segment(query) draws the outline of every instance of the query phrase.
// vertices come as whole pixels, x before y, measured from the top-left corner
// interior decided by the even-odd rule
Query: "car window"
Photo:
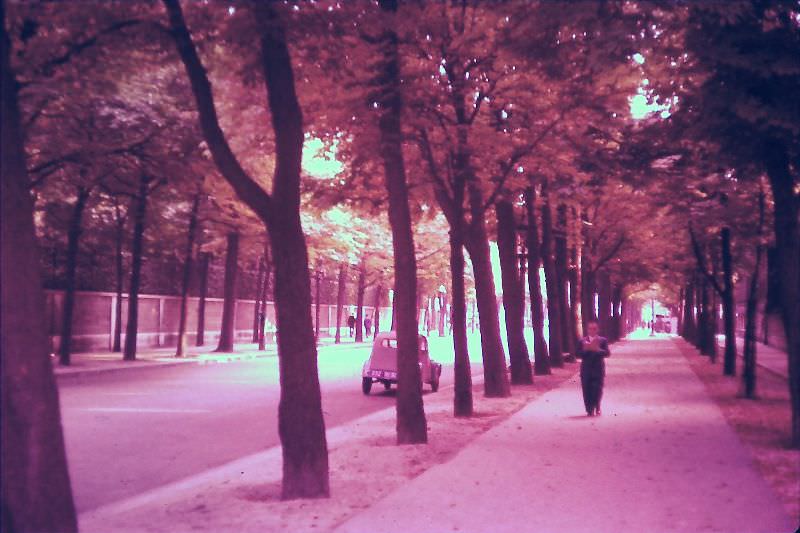
[[[396,339],[390,339],[386,338],[388,339],[383,339],[382,344],[380,344],[384,347],[397,349],[397,343]]]

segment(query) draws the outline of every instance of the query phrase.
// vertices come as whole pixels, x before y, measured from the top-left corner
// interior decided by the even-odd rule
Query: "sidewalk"
[[[788,380],[788,358],[786,352],[762,343],[756,341],[756,364],[761,367]],[[741,361],[743,357],[744,345],[744,337],[736,337],[737,354],[737,358]],[[722,350],[718,355],[724,354],[725,338],[725,334],[718,334],[717,339],[718,347]]]
[[[188,364],[212,364],[277,356],[277,344],[268,344],[265,350],[259,350],[257,343],[236,343],[234,352],[216,352],[216,343],[201,347],[188,346],[184,357],[179,358],[175,357],[176,347],[138,349],[136,361],[123,361],[122,353],[110,352],[76,353],[71,355],[71,365],[62,367],[58,362],[57,356],[52,357],[55,375],[60,380],[90,376],[102,373],[159,368]],[[321,339],[318,348],[371,346],[369,342],[356,343],[350,338],[343,338],[341,344],[335,346],[333,337]]]
[[[383,532],[602,532],[788,532],[796,530],[779,501],[755,469],[750,456],[671,339],[634,340],[616,344],[609,362],[602,418],[584,417],[577,377],[544,395],[504,422],[477,439],[450,461],[431,469],[336,529],[340,533],[379,530]]]

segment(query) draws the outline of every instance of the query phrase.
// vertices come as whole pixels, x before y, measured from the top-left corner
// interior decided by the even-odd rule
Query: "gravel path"
[[[337,532],[445,532],[672,532],[790,532],[795,530],[777,498],[758,473],[744,447],[672,341],[666,338],[628,341],[612,346],[601,418],[588,418],[584,414],[577,377],[543,396],[500,425],[480,437],[449,462],[429,470],[361,514],[340,525]]]

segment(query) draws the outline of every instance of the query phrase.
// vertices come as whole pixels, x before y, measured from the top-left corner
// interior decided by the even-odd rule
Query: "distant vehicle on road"
[[[369,394],[373,383],[382,383],[387,391],[392,385],[397,383],[397,344],[396,333],[392,332],[378,334],[375,339],[370,357],[364,364],[362,372],[362,390],[364,394]],[[419,335],[418,339],[419,345],[419,360],[422,382],[429,384],[433,392],[438,391],[442,365],[430,359],[427,338],[423,335]]]
[[[658,333],[671,333],[671,320],[670,316],[658,314],[654,325],[654,331]]]

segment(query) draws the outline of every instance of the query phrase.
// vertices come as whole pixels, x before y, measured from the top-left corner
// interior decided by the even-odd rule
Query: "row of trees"
[[[796,85],[797,26],[791,3],[737,3],[734,21],[711,8],[588,1],[575,11],[551,2],[520,4],[370,2],[224,5],[164,0],[162,4],[95,5],[88,19],[86,6],[17,5],[3,17],[3,198],[33,250],[31,188],[40,207],[61,194],[44,189],[66,190],[71,213],[67,243],[79,241],[84,213],[104,213],[120,227],[123,214],[133,229],[129,291],[140,283],[147,216],[164,218],[158,229],[183,258],[182,292],[186,294],[193,253],[212,227],[230,259],[240,247],[262,264],[256,293],[274,292],[281,387],[279,427],[283,453],[283,497],[320,497],[329,495],[327,452],[318,378],[313,310],[314,276],[328,256],[340,265],[357,265],[357,296],[368,286],[393,287],[399,357],[397,443],[428,441],[417,360],[419,294],[431,294],[449,271],[455,366],[454,415],[473,414],[466,320],[467,273],[471,270],[480,321],[485,396],[499,397],[572,358],[582,323],[596,317],[612,339],[622,335],[632,293],[657,284],[666,300],[690,310],[699,286],[706,317],[712,288],[728,303],[737,274],[750,268],[736,250],[761,250],[766,231],[734,226],[735,212],[709,208],[722,198],[741,198],[742,210],[752,209],[755,197],[763,219],[774,213],[789,352],[797,441],[797,339],[789,326],[797,304],[797,255],[796,134],[786,119],[793,111],[745,102],[731,87],[758,79],[764,99]],[[24,288],[31,306],[15,334],[3,338],[3,415],[4,464],[10,456],[31,487],[11,495],[3,475],[4,514],[15,529],[75,529],[54,386],[47,360],[39,309],[41,285],[36,254],[25,255],[3,238],[4,279],[27,280],[3,291],[3,314]],[[317,138],[343,167],[330,175],[303,175],[303,145]],[[511,372],[506,365],[488,240],[498,241]],[[736,27],[763,48],[743,59],[725,39]],[[742,162],[741,138],[727,138],[744,123],[763,150]],[[522,332],[527,280],[534,328],[533,369]],[[544,269],[550,344],[544,342],[540,267]],[[53,468],[46,479],[32,475],[45,455]],[[232,295],[236,261],[230,260],[224,287]],[[763,194],[750,185],[766,173],[770,186]],[[632,103],[648,105],[640,120],[631,120]],[[764,74],[765,53],[782,54]],[[719,252],[711,239],[721,225]],[[13,410],[24,401],[36,410]],[[253,241],[242,246],[237,231]],[[53,144],[53,133],[70,141]]]

